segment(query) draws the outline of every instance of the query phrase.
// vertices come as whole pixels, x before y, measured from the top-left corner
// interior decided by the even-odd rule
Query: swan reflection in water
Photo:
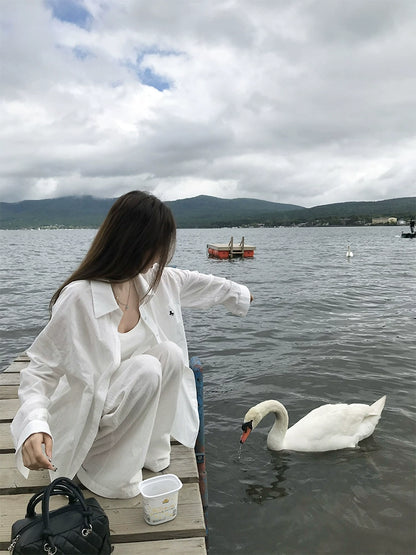
[[[329,482],[336,481],[340,490],[345,489],[344,494],[339,490],[339,495],[350,495],[350,485],[347,478],[343,479],[344,473],[341,466],[353,467],[360,475],[368,480],[379,480],[380,472],[372,457],[373,453],[380,450],[380,447],[372,436],[360,442],[358,449],[352,449],[319,453],[296,453],[268,451],[271,459],[264,472],[260,471],[251,479],[246,479],[242,481],[246,487],[245,492],[247,497],[244,501],[259,504],[287,497],[296,493],[297,498],[303,501],[299,503],[304,509],[310,502],[311,486],[318,492],[325,492]],[[288,470],[295,470],[293,474],[288,476]],[[244,460],[244,451],[239,461]],[[301,492],[305,488],[305,497]],[[258,482],[263,478],[263,483]]]
[[[245,492],[249,500],[258,504],[263,504],[264,502],[281,498],[286,497],[293,492],[293,488],[288,486],[285,474],[290,467],[291,454],[283,454],[271,453],[271,461],[273,466],[273,470],[271,470],[274,479],[267,485],[254,482],[247,485]],[[264,475],[265,481],[270,478],[270,472],[268,472],[266,477]]]

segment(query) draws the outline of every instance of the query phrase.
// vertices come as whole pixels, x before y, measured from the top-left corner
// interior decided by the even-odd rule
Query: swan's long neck
[[[275,400],[268,400],[258,405],[257,408],[260,414],[261,418],[263,418],[268,414],[272,412],[275,416],[275,420],[273,425],[269,432],[267,439],[267,447],[273,450],[280,450],[284,448],[284,439],[288,428],[289,420],[287,411],[283,404]]]

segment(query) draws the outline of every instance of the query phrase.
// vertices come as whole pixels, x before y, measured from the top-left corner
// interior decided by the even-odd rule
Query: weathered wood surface
[[[17,469],[15,465],[15,457],[11,448],[9,453],[3,453],[0,457],[0,494],[12,494],[17,492],[37,491],[49,483],[49,475],[47,470],[43,471],[31,472],[27,481]],[[172,458],[170,466],[159,474],[172,473],[178,475],[183,483],[196,483],[198,480],[198,474],[191,450],[181,445],[172,445]],[[143,474],[144,479],[154,476],[154,473],[144,469]]]
[[[202,538],[189,538],[184,539],[147,542],[144,544],[137,543],[131,544],[117,544],[113,552],[116,555],[146,555],[156,553],[160,554],[179,555],[193,555],[199,553],[205,553],[205,540]]]
[[[4,374],[14,373],[18,373],[27,366],[28,362],[28,360],[22,361],[23,360],[17,361],[15,360],[14,362],[5,369]]]
[[[158,541],[151,541],[139,543],[125,543],[115,544],[113,552],[114,555],[150,555],[154,554],[185,555],[197,555],[206,553],[205,546],[205,540],[202,538],[187,538],[185,539],[168,540]],[[9,555],[11,554],[7,551],[0,550],[0,555]]]
[[[105,499],[85,490],[85,497],[96,497],[108,515],[115,555],[156,555],[161,554],[206,555],[205,538],[206,531],[202,504],[199,492],[198,475],[194,451],[179,444],[172,444],[171,466],[162,473],[175,473],[184,484],[179,493],[177,517],[172,521],[152,527],[144,522],[142,500],[140,495],[132,499]],[[49,483],[49,475],[47,471],[31,472],[27,481],[16,469],[14,452],[10,429],[10,423],[19,405],[17,394],[19,379],[19,373],[29,362],[24,352],[0,375],[0,555],[6,554],[10,539],[12,522],[24,517],[27,504],[32,494]],[[66,502],[65,499],[57,497],[53,499],[54,507]],[[142,473],[145,479],[156,475],[146,470]]]
[[[110,530],[113,543],[150,541],[177,538],[185,538],[191,536],[203,536],[205,532],[202,510],[198,510],[200,503],[199,498],[199,485],[195,484],[185,484],[180,491],[177,517],[173,520],[157,526],[149,526],[144,520],[141,496],[131,499],[106,499],[87,492],[85,493],[85,497],[96,497],[108,516],[110,523]],[[29,496],[25,494],[16,494],[1,497],[0,524],[0,549],[7,548],[10,542],[11,523],[23,517]],[[65,504],[65,500],[59,500],[55,498],[51,508],[56,508]]]
[[[3,387],[19,385],[20,381],[20,374],[18,373],[11,373],[3,372],[0,376],[0,386]]]
[[[0,423],[10,423],[14,416],[19,406],[19,402],[17,398],[13,399],[9,399],[0,399]],[[1,386],[0,389],[1,392]]]

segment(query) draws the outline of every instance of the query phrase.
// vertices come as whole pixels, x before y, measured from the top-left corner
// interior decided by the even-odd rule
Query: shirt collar
[[[116,310],[119,308],[113,293],[110,282],[91,280],[91,288],[95,318],[99,318]],[[142,275],[138,275],[134,281],[135,285],[140,296],[146,294],[149,284],[146,278]],[[153,297],[154,293],[153,288],[146,296],[143,303],[146,303]]]
[[[113,294],[110,282],[97,281],[93,280],[91,282],[91,288],[94,312],[96,318],[100,318],[104,315],[114,311],[118,308],[118,305]]]

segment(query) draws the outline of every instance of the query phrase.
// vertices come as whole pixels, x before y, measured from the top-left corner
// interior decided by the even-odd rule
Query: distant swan
[[[288,429],[289,420],[287,411],[283,404],[275,400],[266,400],[251,408],[245,415],[240,442],[244,443],[252,430],[256,427],[265,416],[271,412],[275,413],[275,421],[267,437],[267,447],[272,450],[279,451],[284,449],[307,452],[321,452],[356,447],[360,441],[372,435],[380,417],[385,404],[386,396],[384,396],[371,405],[361,404],[329,404],[323,405],[313,410]]]
[[[350,246],[348,245],[346,256],[349,258],[353,257],[353,252],[350,250]]]

